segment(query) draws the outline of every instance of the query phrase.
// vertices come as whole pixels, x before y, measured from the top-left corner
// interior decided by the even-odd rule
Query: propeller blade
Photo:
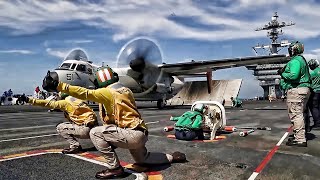
[[[65,58],[64,60],[75,60],[88,61],[88,57],[84,51],[85,50],[79,49],[75,49],[71,50]]]
[[[160,48],[153,40],[145,38],[135,38],[124,45],[121,49],[118,55],[117,62],[117,68],[126,68],[131,67],[125,74],[133,79],[139,84],[142,93],[135,93],[135,97],[141,97],[155,90],[157,86],[157,84],[160,80],[162,76],[161,70],[158,67],[158,65],[162,64],[162,54]]]
[[[162,54],[159,47],[156,43],[149,39],[143,38],[137,38],[130,41],[125,45],[123,47],[120,51],[118,55],[117,62],[117,68],[122,68],[129,67],[131,62],[131,64],[133,64],[140,65],[138,64],[145,65],[145,66],[140,69],[143,69],[149,67],[149,66],[156,67],[160,64],[162,64]],[[143,59],[144,63],[141,62]],[[139,63],[137,62],[135,61],[139,61]]]

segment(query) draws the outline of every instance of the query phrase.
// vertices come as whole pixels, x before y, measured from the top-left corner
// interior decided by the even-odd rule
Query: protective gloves
[[[277,71],[278,75],[282,76],[282,74],[285,70],[286,66],[282,68]]]
[[[57,73],[56,72],[52,72],[48,71],[48,72],[44,79],[43,80],[42,88],[49,92],[57,92],[57,87],[59,83],[59,78]]]

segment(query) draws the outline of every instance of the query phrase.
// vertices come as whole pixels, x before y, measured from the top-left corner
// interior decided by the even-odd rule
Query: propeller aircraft
[[[148,38],[140,37],[132,40],[125,44],[121,49],[118,55],[117,60],[116,67],[111,67],[119,76],[119,81],[125,86],[131,89],[137,101],[157,101],[157,108],[162,109],[165,105],[167,100],[176,95],[182,88],[186,77],[206,77],[208,85],[208,94],[212,91],[210,84],[212,80],[212,71],[228,68],[258,64],[265,64],[287,62],[289,58],[284,55],[257,56],[233,58],[214,60],[206,60],[177,63],[167,64],[163,62],[160,46],[153,40]],[[92,63],[86,54],[83,49],[73,49],[66,57],[61,65],[54,71],[58,74],[60,81],[79,86],[85,87],[90,89],[94,89],[94,72],[99,66]]]

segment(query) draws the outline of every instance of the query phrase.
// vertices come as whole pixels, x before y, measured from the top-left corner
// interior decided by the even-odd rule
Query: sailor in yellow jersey
[[[48,91],[58,91],[66,93],[74,97],[85,100],[88,100],[100,103],[99,105],[100,115],[104,125],[93,128],[90,132],[90,138],[95,146],[104,156],[108,165],[107,169],[97,173],[96,178],[104,179],[123,175],[124,171],[114,150],[117,147],[128,149],[136,163],[141,164],[160,164],[176,162],[184,162],[186,159],[185,154],[178,152],[174,152],[173,154],[155,153],[148,152],[145,146],[148,139],[148,129],[138,110],[131,90],[118,82],[119,79],[117,73],[113,72],[109,66],[99,68],[95,74],[95,84],[98,89],[94,90],[90,90],[82,87],[74,86],[65,83],[59,82],[59,76],[54,72],[48,72],[48,74],[43,81],[43,88]]]
[[[82,148],[76,138],[85,139],[90,139],[89,132],[94,126],[98,125],[97,120],[96,114],[94,112],[83,100],[77,99],[68,95],[64,93],[60,93],[60,100],[57,101],[53,100],[44,100],[29,98],[24,96],[23,99],[24,101],[33,105],[42,106],[47,107],[53,109],[59,109],[63,111],[65,118],[69,121],[58,124],[56,128],[58,133],[65,139],[70,143],[70,147],[63,150],[62,153],[69,154],[78,153],[82,151]]]

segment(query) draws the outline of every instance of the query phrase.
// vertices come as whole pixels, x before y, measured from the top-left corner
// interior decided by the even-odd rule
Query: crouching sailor
[[[180,162],[184,162],[186,159],[185,154],[177,151],[172,154],[159,153],[155,152],[148,152],[148,151],[145,145],[148,140],[148,129],[137,108],[132,91],[118,82],[119,78],[117,73],[107,66],[96,69],[94,82],[97,89],[93,90],[77,86],[73,86],[59,81],[58,75],[54,72],[48,73],[44,80],[43,88],[49,91],[58,91],[70,94],[70,95],[80,99],[93,101],[99,103],[100,116],[104,125],[93,128],[90,132],[90,138],[97,149],[102,153],[105,158],[107,166],[107,169],[96,173],[96,178],[105,179],[125,175],[124,169],[121,165],[117,154],[115,150],[117,147],[121,148],[128,149],[136,163],[145,165],[150,164],[159,164]]]
[[[202,140],[204,137],[202,128],[203,120],[203,116],[207,109],[204,104],[196,104],[193,110],[185,112],[184,114],[178,117],[171,117],[170,120],[173,121],[177,121],[175,124],[175,135],[176,139],[189,141],[197,138]]]
[[[62,153],[67,154],[72,154],[82,152],[82,148],[76,138],[85,139],[90,139],[89,133],[92,128],[97,125],[97,119],[96,115],[92,109],[83,101],[70,96],[64,93],[59,93],[60,98],[61,99],[57,101],[53,100],[42,100],[29,98],[23,95],[22,100],[33,105],[42,106],[47,107],[51,109],[59,109],[63,111],[65,118],[69,121],[58,124],[56,128],[58,133],[65,139],[69,142],[70,146],[62,151]]]

